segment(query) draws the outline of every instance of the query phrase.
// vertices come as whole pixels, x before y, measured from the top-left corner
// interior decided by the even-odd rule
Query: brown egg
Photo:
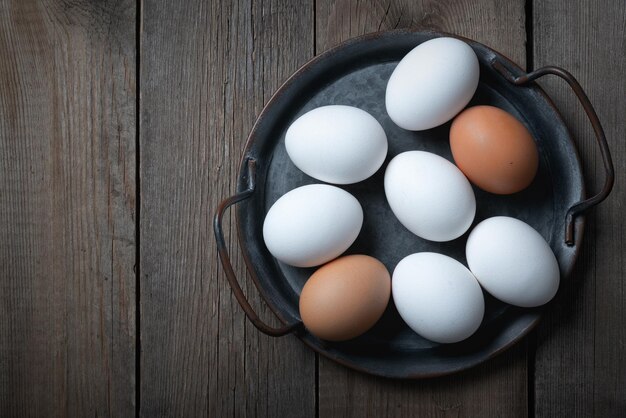
[[[382,315],[386,308],[390,297],[391,282],[389,273],[384,265],[375,258],[364,255],[347,255],[334,260],[320,267],[307,281],[301,293],[299,307],[302,320],[307,329],[313,334],[322,339],[333,341],[343,341],[359,336],[372,327]]]
[[[536,174],[538,166],[538,153],[536,145],[530,133],[523,124],[510,114],[503,110],[492,106],[476,106],[467,109],[461,113],[454,119],[450,131],[450,146],[456,164],[469,180],[483,190],[496,194],[511,194],[522,190],[529,186]]]

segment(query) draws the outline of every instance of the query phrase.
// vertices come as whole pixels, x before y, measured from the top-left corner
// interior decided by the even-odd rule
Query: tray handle
[[[567,211],[565,223],[565,243],[569,246],[575,245],[575,218],[603,201],[609,195],[614,183],[614,169],[610,152],[603,128],[595,111],[588,97],[579,83],[569,72],[559,67],[551,66],[543,67],[529,73],[516,76],[497,59],[492,62],[492,66],[510,82],[516,85],[524,85],[537,79],[545,75],[555,75],[566,81],[576,96],[583,108],[593,128],[601,154],[605,172],[605,178],[604,185],[601,191],[595,195],[587,199],[572,205]]]
[[[301,321],[296,323],[276,328],[268,325],[259,317],[247,300],[237,280],[228,252],[224,237],[222,225],[222,219],[226,209],[235,204],[249,198],[253,193],[255,189],[255,175],[256,161],[251,158],[247,160],[247,188],[244,190],[222,201],[219,205],[215,214],[213,223],[215,236],[217,243],[217,250],[227,278],[236,299],[248,318],[258,330],[267,335],[275,337],[282,336],[292,332],[301,325]]]

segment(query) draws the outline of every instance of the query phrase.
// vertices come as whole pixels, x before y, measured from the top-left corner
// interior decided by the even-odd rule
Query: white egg
[[[387,137],[382,127],[376,119],[365,111],[351,106],[331,105],[314,109],[299,117],[287,130],[285,141],[287,153],[294,164],[307,175],[322,181],[337,184],[348,184],[361,181],[373,175],[384,162],[388,148]]]
[[[468,104],[475,92],[479,82],[479,64],[475,53],[468,44],[458,39],[442,37],[424,42],[409,52],[399,63],[390,77],[386,91],[386,108],[391,119],[402,128],[415,131],[429,129],[440,125],[450,120]]]
[[[357,199],[349,193],[335,186],[316,184],[299,187],[290,191],[275,202],[268,212],[264,221],[263,230],[264,241],[271,254],[285,263],[299,267],[310,267],[322,264],[335,258],[344,252],[357,238],[363,223],[363,211]]]
[[[540,234],[525,222],[509,217],[499,216],[484,220],[473,229],[466,244],[466,255],[469,267],[484,289],[495,297],[510,304],[522,307],[535,307],[546,303],[554,297],[558,289],[560,278],[558,263],[550,247]]]
[[[385,172],[384,185],[386,197],[393,212],[400,222],[413,233],[423,238],[439,242],[452,240],[462,235],[472,224],[476,210],[476,203],[473,190],[467,179],[455,165],[440,156],[422,151],[409,151],[397,155],[389,164]]]
[[[430,340],[441,343],[454,343],[467,338],[473,334],[481,324],[484,313],[484,300],[481,288],[471,272],[463,265],[452,258],[441,254],[424,252],[410,255],[400,261],[393,272],[392,283],[392,294],[395,305],[401,317],[415,332]]]

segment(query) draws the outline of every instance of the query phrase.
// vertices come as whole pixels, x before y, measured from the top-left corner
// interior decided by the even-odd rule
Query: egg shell
[[[296,188],[287,193],[275,202],[266,215],[263,226],[263,235],[266,246],[272,255],[285,263],[299,267],[310,267],[322,264],[335,258],[344,252],[357,238],[363,223],[363,211],[357,199],[349,193],[335,186],[314,184]]]
[[[299,307],[302,320],[307,329],[319,338],[331,341],[341,341],[351,339],[364,333],[376,323],[385,311],[390,297],[391,285],[389,273],[383,264],[375,258],[364,255],[347,255],[332,261],[319,268],[307,281],[301,293]]]
[[[495,297],[507,303],[522,307],[534,307],[545,304],[553,298],[558,290],[560,278],[558,263],[549,245],[539,233],[529,225],[515,218],[500,216],[484,220],[471,231],[466,246],[466,255],[469,267],[484,289]]]
[[[285,141],[286,150],[293,163],[306,174],[321,181],[337,184],[348,184],[362,181],[374,174],[382,165],[386,157],[388,146],[386,134],[377,120],[367,112],[355,107],[339,105],[330,105],[314,109],[299,117],[287,130]]]
[[[471,272],[459,262],[442,254],[425,252],[409,255],[400,261],[393,272],[392,285],[393,300],[400,315],[410,328],[423,337],[439,343],[454,343],[468,338],[480,327],[484,313],[484,300],[482,290]]]
[[[501,109],[491,106],[477,106],[466,109],[455,118],[450,130],[450,145],[455,162],[459,168],[469,179],[473,183],[485,191],[497,194],[510,194],[518,192],[529,186],[537,173],[538,165],[538,153],[536,144],[527,128],[512,115]]]
[[[385,193],[389,204],[394,214],[405,227],[415,234],[426,239],[439,242],[453,240],[465,233],[472,223],[476,212],[476,203],[473,190],[467,179],[455,165],[440,156],[422,151],[409,151],[397,155],[388,165],[385,174],[384,183]]]
[[[414,48],[401,60],[391,75],[386,90],[386,109],[391,119],[402,128],[416,131],[429,129],[440,125],[450,120],[468,104],[475,92],[479,82],[479,64],[475,53],[467,43],[454,38],[442,37],[427,41]]]

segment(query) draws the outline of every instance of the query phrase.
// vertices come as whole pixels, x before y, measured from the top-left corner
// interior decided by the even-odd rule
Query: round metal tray
[[[420,43],[445,34],[402,30],[372,34],[351,40],[313,59],[293,75],[275,94],[258,117],[244,150],[237,185],[237,194],[225,200],[218,209],[214,225],[221,259],[235,295],[251,320],[262,332],[276,336],[293,332],[315,351],[349,367],[376,375],[400,378],[421,378],[453,373],[485,361],[518,341],[537,324],[542,309],[521,309],[502,303],[485,293],[486,307],[484,319],[478,331],[467,340],[454,344],[436,344],[417,335],[403,322],[391,301],[381,320],[368,333],[347,342],[331,343],[316,338],[301,325],[298,309],[299,293],[314,269],[295,268],[278,262],[267,250],[262,237],[262,224],[269,207],[285,193],[299,186],[318,182],[296,168],[286,153],[284,139],[287,128],[300,115],[319,106],[337,104],[356,106],[372,114],[383,126],[388,137],[389,149],[386,161],[376,174],[363,182],[342,187],[359,199],[364,211],[364,223],[359,236],[347,252],[372,255],[382,261],[391,273],[401,258],[416,252],[433,251],[448,255],[466,264],[464,249],[468,233],[451,242],[437,243],[419,238],[402,226],[390,210],[384,195],[383,178],[387,163],[397,154],[409,150],[426,150],[452,160],[448,138],[450,123],[427,131],[413,132],[401,129],[391,121],[385,110],[385,89],[390,75],[401,58]],[[572,269],[581,243],[584,221],[581,212],[598,203],[609,193],[612,183],[612,164],[599,122],[585,95],[571,75],[555,67],[549,67],[527,74],[505,57],[482,44],[463,38],[474,50],[480,62],[480,84],[470,105],[487,104],[502,108],[522,121],[536,140],[540,155],[539,172],[529,189],[507,196],[492,195],[476,188],[477,210],[474,225],[486,218],[497,215],[508,215],[525,221],[541,233],[555,252],[564,280]],[[545,74],[555,74],[565,79],[577,93],[596,131],[607,171],[607,181],[602,192],[586,201],[581,166],[575,147],[561,117],[547,96],[532,80]],[[263,323],[247,302],[232,270],[221,228],[221,219],[227,207],[238,202],[237,213],[239,243],[252,278],[268,305],[286,326],[273,328]]]

